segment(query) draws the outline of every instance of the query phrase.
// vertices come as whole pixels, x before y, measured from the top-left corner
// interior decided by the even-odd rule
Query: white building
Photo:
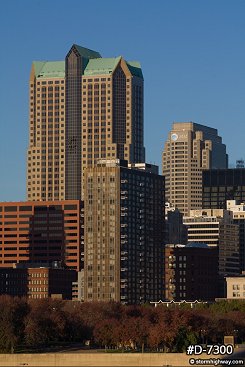
[[[245,272],[243,272],[241,276],[231,277],[226,277],[226,283],[227,291],[226,298],[230,299],[234,298],[235,299],[245,299]]]

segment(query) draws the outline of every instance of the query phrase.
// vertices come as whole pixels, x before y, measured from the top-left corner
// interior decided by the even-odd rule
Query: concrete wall
[[[137,353],[85,353],[60,353],[38,354],[16,354],[12,355],[8,354],[0,354],[0,366],[24,366],[28,367],[43,366],[51,366],[55,367],[62,366],[141,366],[185,366],[189,366],[189,359],[194,357],[194,356],[188,356],[184,353],[143,353],[145,354]],[[198,356],[195,358],[210,358],[206,355]],[[214,357],[219,358],[219,355]]]

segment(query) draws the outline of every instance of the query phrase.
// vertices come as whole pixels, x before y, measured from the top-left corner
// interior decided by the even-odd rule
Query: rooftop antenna
[[[236,168],[244,168],[245,167],[244,164],[244,159],[242,158],[238,159],[240,160],[236,160]]]

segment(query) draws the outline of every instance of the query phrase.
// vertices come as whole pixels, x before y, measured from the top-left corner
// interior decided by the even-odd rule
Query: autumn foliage
[[[223,302],[207,306],[200,306],[196,309],[159,306],[155,308],[149,305],[137,306],[126,306],[119,303],[83,303],[48,299],[42,300],[29,300],[0,295],[0,352],[15,352],[21,346],[28,349],[45,347],[62,343],[80,343],[82,348],[89,339],[91,347],[100,348],[136,351],[161,351],[182,352],[188,344],[203,343],[222,343],[224,335],[234,335],[240,343],[245,340],[245,304],[237,301],[229,303]]]

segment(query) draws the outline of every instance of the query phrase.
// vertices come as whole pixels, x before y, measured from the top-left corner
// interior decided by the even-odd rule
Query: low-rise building
[[[218,248],[209,248],[206,244],[196,243],[190,243],[185,246],[180,244],[175,245],[169,244],[165,246],[165,299],[169,301],[173,300],[178,301],[184,300],[188,301],[192,301],[196,300],[201,301],[213,301],[218,294]]]
[[[56,297],[69,300],[72,300],[72,283],[77,280],[77,272],[74,270],[65,269],[54,267],[17,267],[10,268],[0,268],[0,294],[7,294],[7,295],[24,297],[38,299],[52,297]]]
[[[240,276],[232,277],[226,277],[226,298],[229,299],[244,299],[245,301],[245,272],[243,272]]]

